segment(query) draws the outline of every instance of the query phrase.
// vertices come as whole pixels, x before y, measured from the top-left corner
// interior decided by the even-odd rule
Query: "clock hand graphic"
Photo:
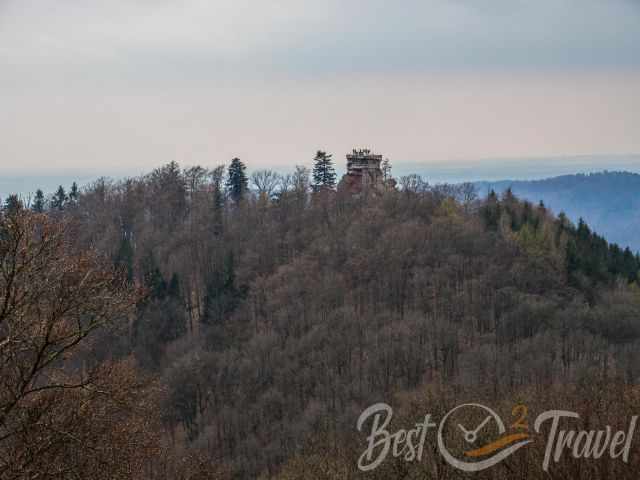
[[[460,424],[458,424],[459,429],[464,433],[464,438],[467,443],[474,444],[477,439],[478,434],[481,429],[491,420],[492,416],[490,415],[474,430],[468,430]]]

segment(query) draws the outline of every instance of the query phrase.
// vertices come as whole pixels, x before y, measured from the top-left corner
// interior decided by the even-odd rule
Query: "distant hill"
[[[541,200],[556,213],[563,211],[575,222],[581,217],[596,231],[606,237],[608,241],[631,247],[635,252],[640,251],[640,173],[603,171],[598,173],[566,175],[540,180],[525,181],[507,180],[487,182],[474,182],[480,194],[484,196],[491,188],[500,193],[511,187],[514,194],[521,198],[537,203]]]

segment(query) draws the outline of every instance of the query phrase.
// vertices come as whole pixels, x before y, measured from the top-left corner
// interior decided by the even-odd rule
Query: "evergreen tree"
[[[45,209],[45,200],[43,191],[41,189],[37,189],[32,207],[32,210],[37,213],[42,213]]]
[[[174,340],[181,337],[187,330],[186,314],[180,294],[180,283],[178,274],[174,272],[167,286],[166,298],[161,305],[163,310],[166,314],[164,320],[160,333],[163,340],[168,341]]]
[[[522,224],[526,224],[533,225],[534,229],[538,229],[540,225],[540,218],[536,215],[535,215],[533,207],[531,203],[527,201],[524,201],[522,211]]]
[[[481,209],[481,215],[488,229],[496,230],[500,221],[501,215],[502,215],[501,206],[496,193],[493,189],[489,193],[485,205]]]
[[[507,206],[511,206],[515,204],[516,203],[516,199],[515,195],[514,195],[511,187],[508,187],[503,193],[503,201]]]
[[[204,303],[204,311],[200,321],[206,324],[213,325],[223,323],[226,317],[232,313],[238,305],[243,295],[242,289],[236,288],[235,273],[235,265],[233,252],[229,251],[225,256],[222,267],[214,270],[210,273],[206,283],[206,289]]]
[[[228,176],[226,184],[230,196],[235,202],[239,202],[244,196],[248,188],[248,180],[246,174],[246,167],[240,159],[236,157],[237,158],[232,159],[231,163],[228,169]]]
[[[77,203],[79,196],[79,191],[77,183],[74,181],[71,186],[70,191],[68,196],[68,200],[72,203]]]
[[[638,265],[633,254],[629,248],[630,247],[626,247],[623,254],[623,267],[622,272],[629,282],[632,282],[636,280],[638,275]]]
[[[7,197],[3,208],[7,215],[15,215],[18,211],[22,209],[22,203],[19,198],[17,194],[12,194]]]
[[[165,281],[152,253],[148,253],[144,258],[141,265],[145,287],[147,288],[149,293],[137,306],[137,313],[133,323],[132,340],[136,355],[143,363],[156,368],[160,365],[164,345],[182,336],[186,331],[186,314],[180,294],[180,283],[178,275],[174,273],[169,282]]]
[[[586,243],[589,243],[591,239],[591,231],[586,223],[583,218],[579,218],[578,226],[576,231],[578,239]]]
[[[177,273],[173,273],[173,274],[168,285],[167,291],[167,295],[172,298],[176,299],[180,299],[180,286],[179,277]]]
[[[63,186],[61,184],[58,188],[51,201],[52,208],[59,210],[63,210],[68,199],[66,192]]]
[[[313,187],[314,191],[319,191],[323,189],[334,189],[336,184],[336,174],[332,160],[332,155],[320,150],[318,150],[314,159],[313,178]]]
[[[142,268],[143,278],[145,287],[149,289],[150,298],[155,299],[162,299],[165,297],[167,290],[167,284],[163,277],[152,253],[150,253],[143,259]]]
[[[115,261],[116,265],[121,265],[125,268],[127,281],[132,284],[133,280],[133,261],[134,255],[133,248],[130,241],[128,237],[124,236],[121,241],[120,246],[116,254]]]

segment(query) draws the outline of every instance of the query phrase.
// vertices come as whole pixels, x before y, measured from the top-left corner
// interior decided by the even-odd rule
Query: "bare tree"
[[[470,182],[466,182],[459,185],[458,199],[462,204],[466,212],[468,212],[471,206],[478,198],[477,190],[474,184]]]
[[[71,242],[73,230],[68,222],[52,220],[46,216],[22,209],[4,216],[0,222],[0,375],[0,478],[10,478],[15,472],[30,473],[26,478],[38,478],[57,469],[73,468],[99,456],[91,445],[104,433],[104,424],[90,422],[91,416],[100,414],[112,400],[110,375],[106,366],[93,367],[86,359],[86,347],[94,332],[113,321],[126,320],[139,296],[127,286],[119,274],[104,264],[93,251],[78,252]],[[63,461],[72,446],[75,456]]]
[[[310,186],[309,179],[310,172],[308,168],[303,166],[297,165],[293,174],[293,179],[294,189],[299,192],[305,193],[309,191]]]
[[[383,181],[387,182],[388,181],[392,179],[392,166],[389,159],[385,158],[382,163],[381,168],[383,177]]]
[[[293,189],[294,182],[292,174],[283,174],[285,175],[280,175],[278,185],[278,195],[283,196],[281,195],[285,194],[289,192]]]
[[[211,172],[204,168],[200,166],[196,166],[185,169],[183,173],[185,181],[187,194],[192,200],[196,193],[202,189],[206,183],[207,177],[211,175]]]
[[[255,189],[260,197],[271,198],[278,185],[280,176],[273,170],[264,169],[253,172],[250,177],[251,184]]]
[[[419,174],[412,174],[400,177],[400,183],[402,190],[408,193],[419,193],[425,190],[428,185],[422,178]]]

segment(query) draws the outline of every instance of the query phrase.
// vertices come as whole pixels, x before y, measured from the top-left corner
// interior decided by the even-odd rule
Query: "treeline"
[[[581,222],[578,226],[538,205],[520,201],[509,192],[478,199],[471,186],[430,185],[418,175],[402,176],[395,187],[367,191],[357,197],[336,190],[330,155],[318,151],[314,173],[301,166],[284,176],[265,169],[248,175],[238,158],[226,168],[180,167],[174,162],[141,177],[115,182],[102,179],[82,191],[76,201],[46,214],[73,222],[75,246],[104,253],[131,286],[145,289],[122,330],[102,330],[92,352],[99,364],[133,357],[141,370],[165,387],[158,409],[164,437],[176,451],[196,452],[239,478],[273,477],[281,474],[286,478],[355,478],[356,452],[347,445],[365,445],[353,435],[358,414],[372,402],[406,398],[429,387],[431,401],[445,406],[464,393],[500,402],[525,390],[539,401],[580,397],[583,382],[626,389],[636,384],[640,373],[640,297],[638,293],[638,257],[605,242]],[[340,463],[327,473],[327,451]],[[573,478],[558,471],[558,478]]]
[[[640,175],[636,173],[605,171],[598,173],[567,175],[540,180],[520,181],[476,182],[479,191],[486,193],[493,187],[499,195],[510,187],[519,198],[537,202],[542,200],[557,212],[564,211],[568,217],[577,222],[580,217],[587,219],[591,227],[609,240],[624,246],[629,246],[633,252],[640,250],[639,210],[640,204]]]
[[[604,237],[591,230],[584,220],[580,218],[577,226],[573,225],[562,211],[557,217],[557,237],[566,234],[568,240],[565,253],[567,271],[571,285],[587,290],[598,283],[606,283],[610,285],[620,278],[626,279],[630,283],[637,282],[640,269],[640,254],[634,254],[629,247],[623,249],[615,243],[609,244]],[[487,227],[495,230],[503,216],[509,220],[509,228],[523,236],[534,237],[541,232],[540,218],[535,213],[535,209],[529,201],[518,202],[510,188],[506,189],[501,202],[493,189],[489,192],[486,204],[480,211]],[[542,200],[537,208],[542,211],[547,211]]]

